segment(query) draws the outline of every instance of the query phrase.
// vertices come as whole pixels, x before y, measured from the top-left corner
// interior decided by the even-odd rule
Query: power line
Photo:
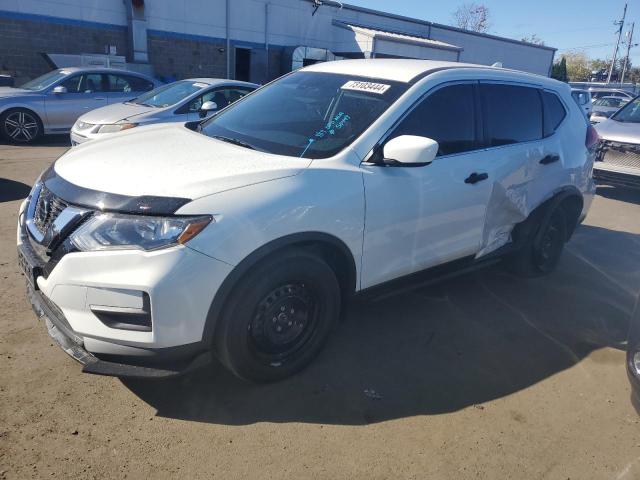
[[[615,22],[616,25],[619,25],[618,33],[618,37],[614,51],[612,60],[607,79],[607,83],[610,83],[613,71],[617,57],[619,46],[625,21],[628,3],[625,3],[622,19],[618,22]]]

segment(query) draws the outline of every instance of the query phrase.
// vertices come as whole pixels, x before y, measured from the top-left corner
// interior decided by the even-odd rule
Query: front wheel
[[[26,109],[14,109],[6,112],[0,115],[0,130],[3,135],[8,141],[19,144],[27,144],[32,143],[39,139],[43,132],[42,123],[36,114]]]
[[[531,236],[514,256],[511,262],[511,268],[516,274],[526,277],[535,277],[550,273],[556,268],[567,239],[567,223],[565,211],[560,207],[556,207],[549,216],[544,216]]]
[[[290,376],[308,365],[320,351],[339,315],[341,298],[339,285],[334,272],[321,258],[302,250],[291,250],[264,261],[250,271],[234,290],[220,318],[215,337],[215,350],[221,362],[237,376],[250,381],[263,382],[275,381]]]

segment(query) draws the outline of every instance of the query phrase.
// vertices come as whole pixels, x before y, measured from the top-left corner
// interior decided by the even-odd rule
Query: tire
[[[340,314],[341,295],[338,281],[333,270],[319,257],[302,250],[291,250],[265,260],[250,270],[233,290],[219,320],[214,339],[215,352],[222,363],[239,378],[255,382],[273,382],[287,377],[306,367],[320,352]]]
[[[43,126],[39,117],[33,112],[27,109],[18,108],[9,110],[0,115],[0,132],[5,139],[10,142],[16,144],[31,144],[37,141],[43,135]]]
[[[536,277],[548,274],[555,270],[560,258],[567,239],[567,223],[565,211],[559,206],[547,215],[543,215],[520,250],[511,258],[510,268],[513,273],[523,277]]]

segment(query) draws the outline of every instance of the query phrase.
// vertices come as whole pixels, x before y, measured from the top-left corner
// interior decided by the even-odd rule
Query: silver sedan
[[[71,130],[71,144],[76,145],[94,139],[103,138],[109,134],[148,124],[174,122],[187,122],[204,118],[236,101],[259,86],[255,84],[230,80],[207,78],[192,78],[178,81],[158,88],[126,102],[111,105],[90,111],[79,118]]]
[[[28,82],[18,88],[0,87],[0,133],[8,141],[25,144],[35,141],[43,134],[65,133],[69,131],[78,117],[87,111],[113,103],[118,103],[138,96],[157,87],[161,83],[147,76],[131,71],[103,68],[87,68],[71,67],[52,71]]]

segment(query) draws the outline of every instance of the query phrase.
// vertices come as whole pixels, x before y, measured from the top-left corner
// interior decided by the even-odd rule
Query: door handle
[[[106,98],[104,97],[94,97],[94,100],[98,100],[103,101],[101,100],[106,100]]]
[[[470,174],[470,176],[465,179],[464,182],[468,184],[474,184],[481,181],[488,179],[488,174],[486,173],[480,173],[474,172]]]
[[[551,154],[542,158],[539,162],[540,164],[545,165],[550,164],[556,162],[560,160],[560,156],[558,155],[553,154],[552,156]]]

